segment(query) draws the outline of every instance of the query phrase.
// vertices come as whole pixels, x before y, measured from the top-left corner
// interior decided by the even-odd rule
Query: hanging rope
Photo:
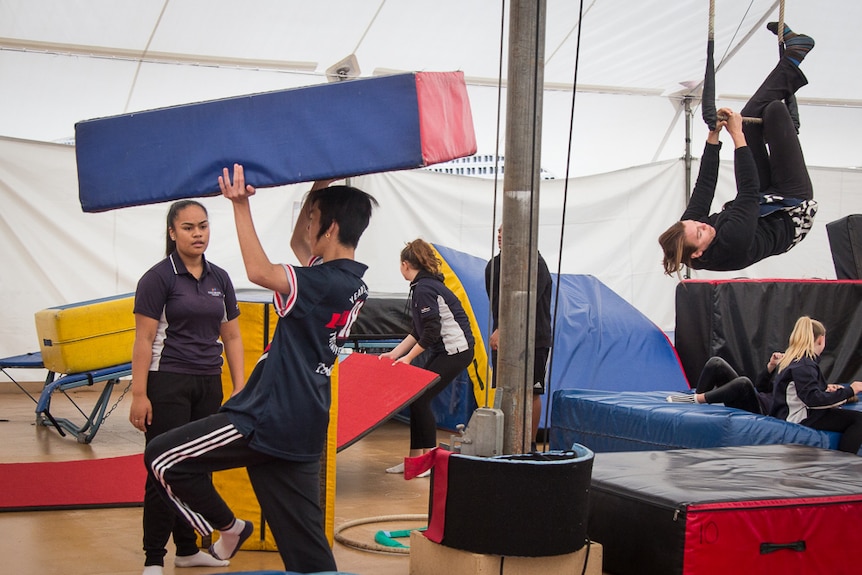
[[[784,31],[785,27],[785,1],[781,0],[779,7],[778,36],[779,58],[783,57],[785,49]],[[798,134],[800,123],[798,107],[795,94],[791,94],[785,101],[793,123]]]
[[[568,144],[561,216],[559,254],[557,265],[557,281],[554,296],[554,311],[552,325],[552,342],[547,365],[545,397],[549,399],[545,401],[544,425],[547,434],[549,430],[549,425],[552,390],[552,373],[554,346],[556,340],[557,310],[559,310],[561,266],[564,241],[568,187],[569,182],[574,128],[574,117],[578,78],[580,44],[584,10],[584,2],[580,0],[579,6],[578,27],[572,87],[572,98],[570,110]],[[543,443],[542,451],[545,451],[546,442]]]
[[[728,119],[723,115],[717,113],[715,102],[715,77],[714,54],[714,34],[715,0],[709,0],[709,15],[706,68],[702,92],[702,114],[704,121],[711,131],[715,129],[716,121]],[[783,57],[785,46],[784,38],[785,18],[785,0],[779,0],[779,16],[777,33],[779,50],[779,58]],[[785,102],[789,110],[798,133],[799,125],[799,115],[795,96],[791,95]],[[743,117],[743,122],[753,124],[762,123],[762,118]]]
[[[493,260],[496,243],[496,233],[498,225],[496,219],[496,208],[498,199],[500,146],[500,135],[502,100],[502,82],[504,51],[506,1],[502,0],[500,16],[500,36],[498,66],[497,106],[494,171],[494,180],[492,206],[492,238],[489,261]],[[484,407],[488,409],[491,383],[485,386]],[[492,377],[490,371],[492,367],[490,361],[486,364],[485,382],[492,382]],[[492,289],[489,295],[490,303],[492,310],[499,295]],[[487,320],[487,332],[490,336],[493,331],[492,318],[490,314]],[[490,281],[492,286],[496,280],[494,267],[492,264]]]
[[[702,115],[703,119],[710,131],[714,131],[717,121],[717,115],[715,101],[715,82],[714,51],[714,30],[715,0],[710,0],[709,5],[709,17],[706,67],[702,93]]]
[[[530,161],[533,178],[531,189],[535,193],[539,193],[532,186],[540,187],[541,175],[541,168],[536,152],[538,144],[537,139],[538,130],[533,127],[532,134]],[[522,402],[522,421],[529,424],[529,436],[525,443],[530,441],[532,434],[532,414],[533,402],[532,389],[528,389],[529,399]],[[531,233],[529,246],[528,269],[537,270],[537,262],[538,246],[532,243],[537,237]],[[535,66],[534,71],[533,84],[535,88],[534,97],[538,100],[543,87],[538,77],[540,66]],[[540,61],[540,54],[544,57],[543,47],[539,45],[540,38],[544,36],[537,30],[535,35],[536,43],[533,48],[536,62]],[[526,326],[535,325],[536,317],[536,306],[528,306],[526,321]],[[534,355],[535,347],[528,349],[531,343],[528,338],[524,338],[524,358],[532,353]],[[525,361],[522,381],[530,381],[533,375]],[[536,221],[536,216],[533,211],[538,207],[535,202],[530,202],[530,222]],[[536,294],[530,294],[530,290],[534,284],[528,281],[528,300],[535,300]],[[543,16],[536,19],[537,27],[542,27]],[[543,10],[538,1],[535,6],[535,10],[539,13]],[[542,62],[542,75],[543,73],[544,62]],[[538,179],[534,174],[539,174]]]
[[[784,46],[784,38],[785,16],[785,7],[784,0],[781,0],[779,7],[778,35],[779,51],[779,56],[783,56]]]

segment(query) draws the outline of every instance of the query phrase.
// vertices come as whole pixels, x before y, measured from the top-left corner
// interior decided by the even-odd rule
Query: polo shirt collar
[[[171,262],[173,271],[177,275],[182,275],[184,274],[191,275],[188,271],[184,263],[176,250],[170,254],[169,258]],[[210,272],[210,264],[206,259],[205,254],[202,254],[203,268],[201,279]]]

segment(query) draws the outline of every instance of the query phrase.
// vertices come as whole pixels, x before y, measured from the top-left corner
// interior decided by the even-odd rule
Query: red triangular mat
[[[427,388],[439,379],[438,374],[406,364],[392,364],[392,360],[382,359],[372,354],[352,353],[338,364],[338,397],[337,446],[338,452],[351,445],[393,416]]]

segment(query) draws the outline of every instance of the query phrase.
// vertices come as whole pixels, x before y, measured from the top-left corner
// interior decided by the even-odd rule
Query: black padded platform
[[[826,224],[826,228],[837,279],[851,279],[858,280],[862,279],[862,214],[852,214],[840,219]]]
[[[823,322],[827,330],[827,345],[821,357],[820,367],[829,383],[847,383],[862,379],[862,337],[862,281],[844,280],[685,280],[676,288],[676,311],[675,346],[689,383],[694,386],[707,359],[715,354],[724,358],[740,373],[753,377],[760,372],[773,351],[786,349],[792,328],[800,316],[807,315]]]

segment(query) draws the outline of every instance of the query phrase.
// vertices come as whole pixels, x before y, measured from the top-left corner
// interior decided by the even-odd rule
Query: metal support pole
[[[508,78],[505,150],[505,171],[503,185],[503,223],[500,283],[500,338],[497,365],[497,394],[502,393],[500,407],[505,416],[503,452],[509,454],[527,452],[530,446],[532,413],[532,380],[534,356],[538,218],[541,148],[541,132],[546,0],[514,0],[510,5]]]

